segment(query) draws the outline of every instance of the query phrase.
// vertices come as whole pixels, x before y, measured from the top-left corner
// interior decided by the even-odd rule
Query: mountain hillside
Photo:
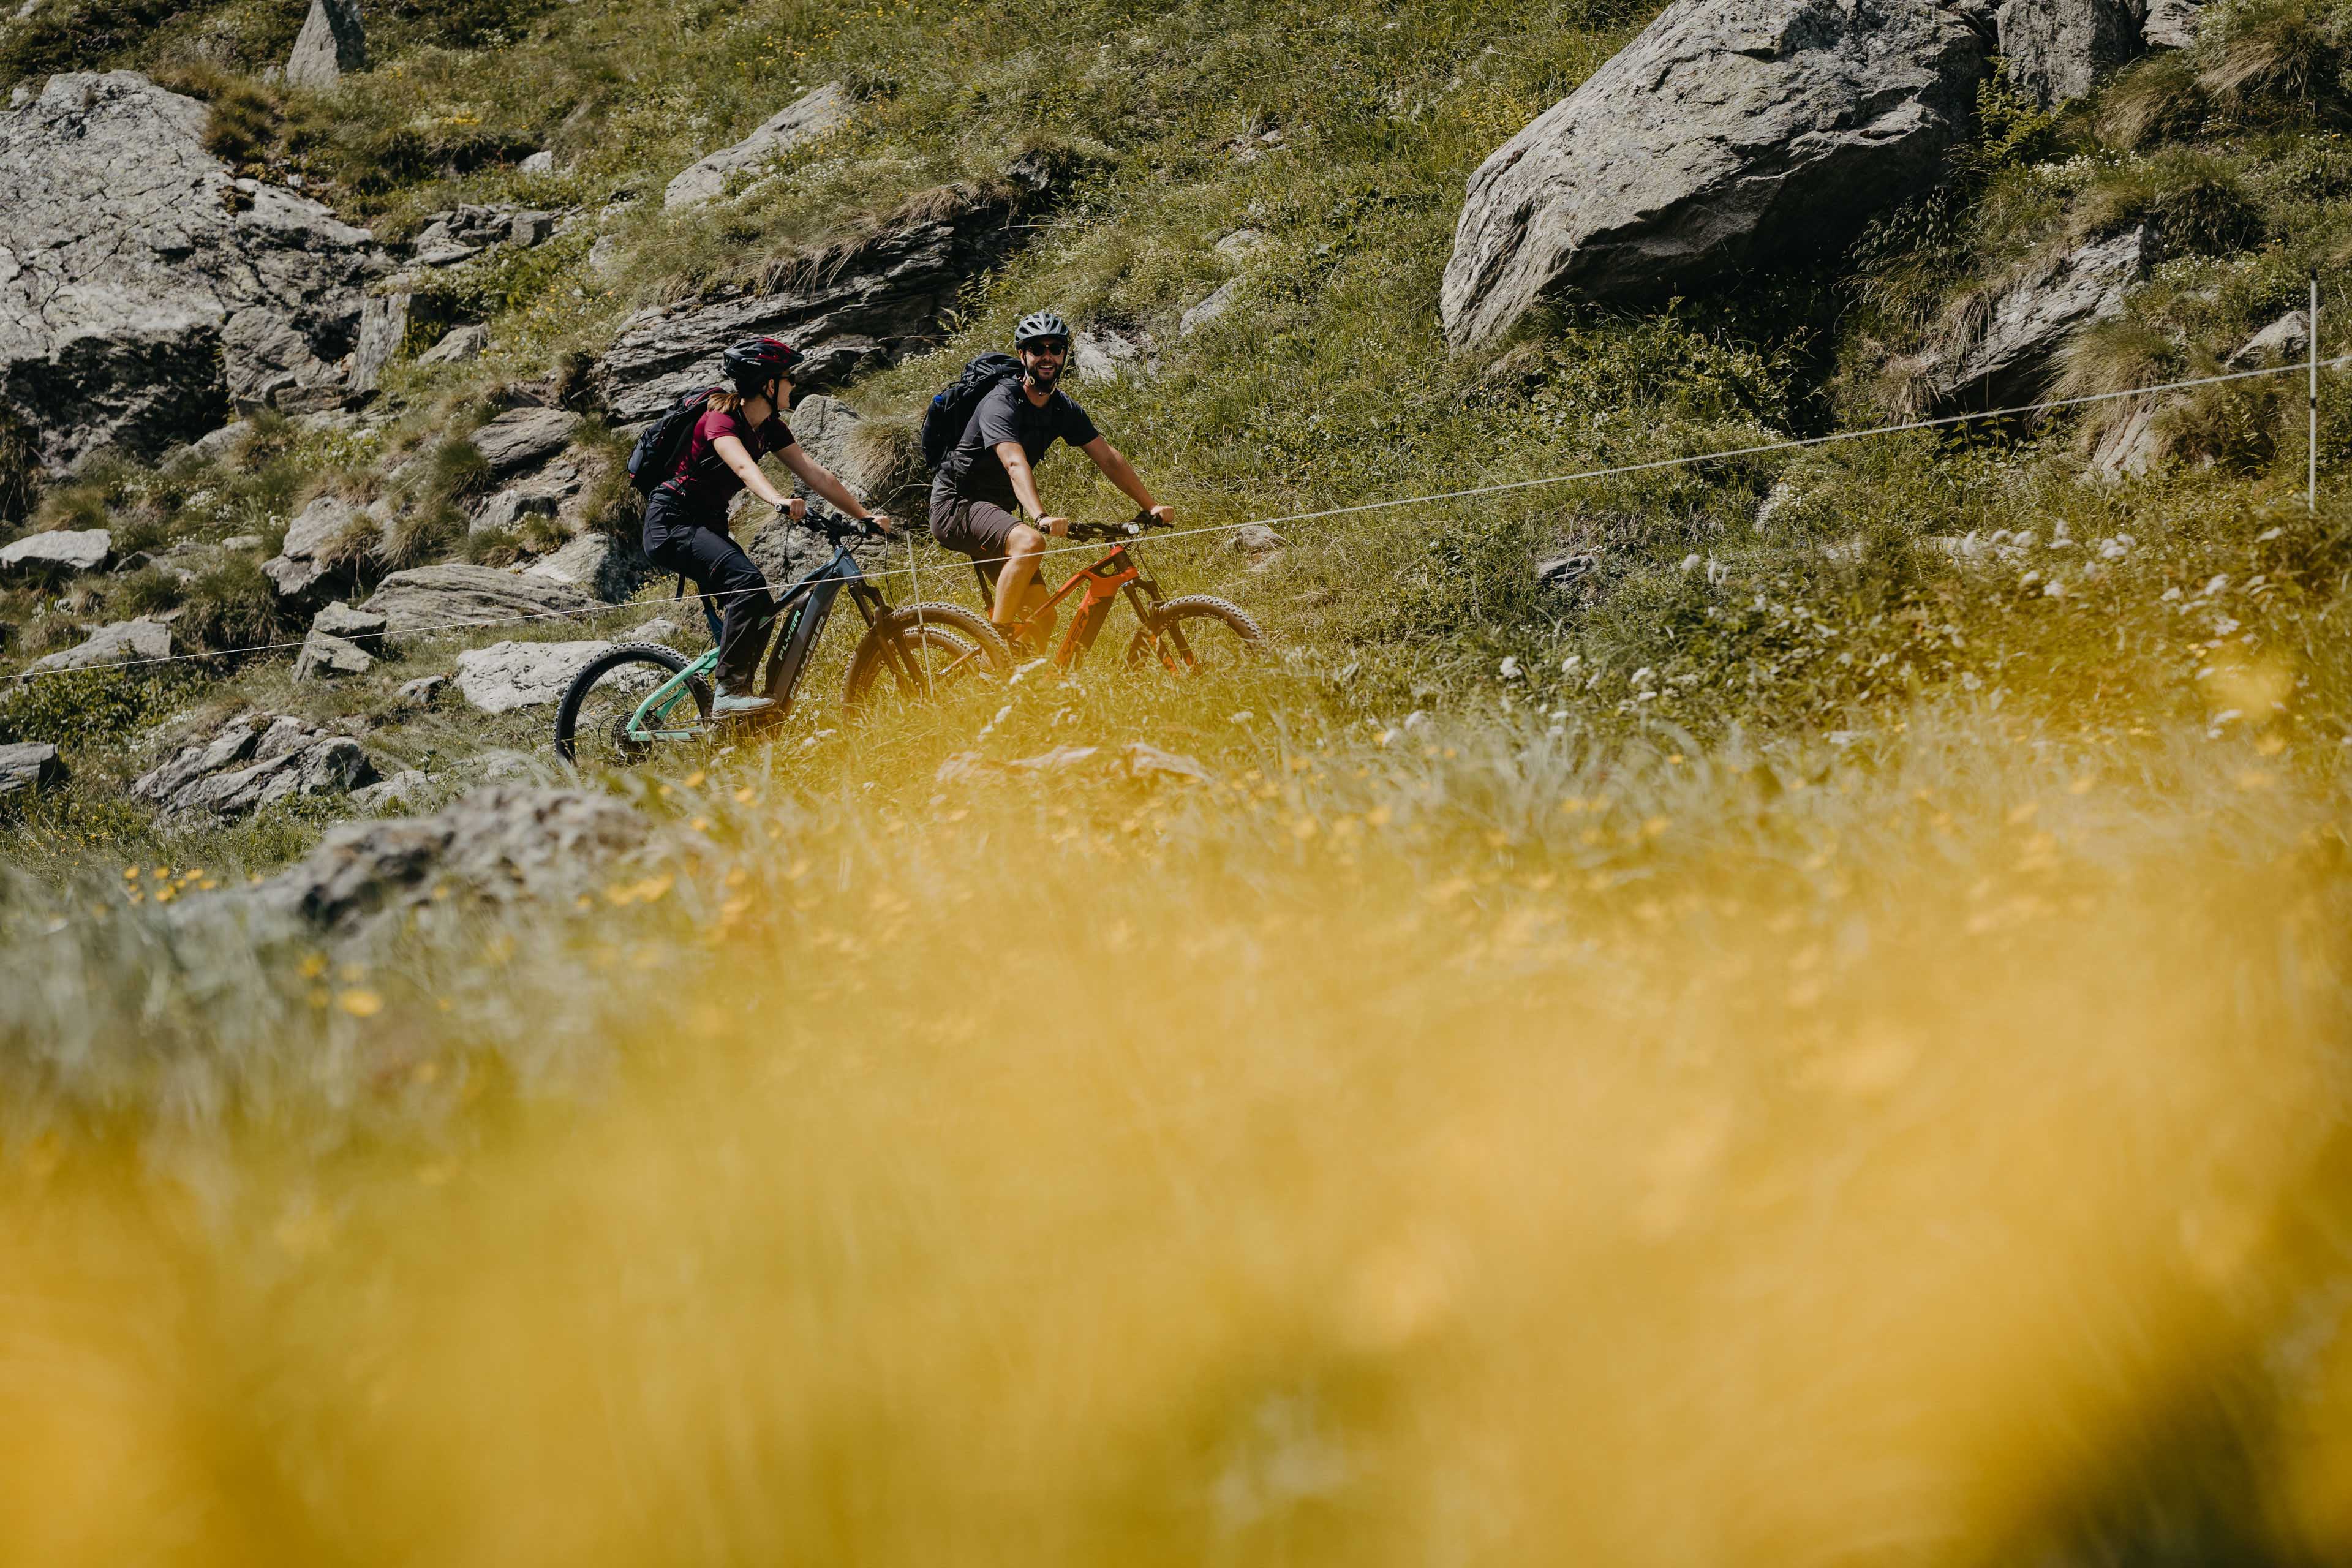
[[[2352,768],[2352,6],[2335,0],[1799,0],[1031,7],[625,0],[34,0],[0,30],[0,1499],[46,1561],[1749,1561],[1893,1551],[1921,1560],[2324,1562],[2352,1553],[2343,1121]],[[1124,606],[1086,665],[845,705],[858,616],[844,603],[788,715],[607,768],[557,756],[555,700],[614,641],[705,651],[703,616],[642,559],[629,442],[738,335],[773,331],[810,353],[793,426],[807,449],[912,529],[856,552],[888,600],[980,602],[970,566],[928,541],[916,422],[933,392],[1045,306],[1079,329],[1074,391],[1179,521],[1136,550],[1169,594],[1223,595],[1265,629],[1264,656],[1189,679],[1127,661]],[[828,559],[824,534],[744,509],[735,531],[774,582]],[[1042,468],[1048,501],[1094,523],[1132,509],[1066,450]],[[2326,361],[2313,443],[2302,366]]]

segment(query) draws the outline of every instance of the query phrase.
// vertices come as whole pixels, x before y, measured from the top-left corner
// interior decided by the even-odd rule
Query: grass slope
[[[392,686],[512,629],[416,643],[353,688],[293,689],[281,658],[26,685],[0,699],[0,733],[65,742],[78,784],[10,811],[0,910],[0,1334],[27,1373],[0,1392],[0,1494],[43,1560],[1402,1562],[1821,1558],[2329,1561],[2352,1552],[2343,1203],[2350,502],[2301,510],[2302,427],[2290,389],[2257,386],[2164,410],[2168,462],[2147,481],[2086,482],[2095,424],[1880,440],[1293,524],[1280,559],[1255,571],[1209,536],[1149,547],[1170,586],[1240,598],[1281,647],[1265,669],[1181,689],[1105,667],[875,721],[839,711],[840,633],[783,730],[611,780],[657,824],[654,849],[572,908],[499,912],[450,900],[337,951],[250,935],[219,889],[311,843],[331,807],[194,835],[122,804],[120,785],[182,733],[241,704],[363,718],[370,749],[461,786],[548,721],[399,708]],[[208,94],[225,150],[316,179],[390,233],[458,198],[581,204],[592,227],[457,270],[435,310],[492,327],[478,363],[395,369],[376,433],[263,426],[219,463],[53,482],[29,527],[89,523],[213,552],[181,625],[215,650],[274,633],[250,570],[309,494],[413,489],[404,560],[457,550],[470,475],[461,437],[510,381],[574,366],[635,307],[762,272],[1032,146],[1054,148],[1082,180],[1026,250],[971,289],[943,350],[851,390],[887,423],[1036,302],[1155,337],[1160,371],[1080,394],[1189,523],[1217,524],[1822,434],[1900,411],[1894,362],[1957,330],[2021,262],[2156,214],[2179,249],[2065,369],[2084,391],[2212,364],[2295,300],[2308,266],[2346,309],[2341,8],[2241,1],[2194,56],[2151,58],[2063,116],[2036,115],[1993,83],[1949,180],[1835,257],[1643,317],[1563,310],[1488,363],[1444,353],[1434,297],[1467,171],[1643,24],[1647,5],[712,6],[590,0],[568,6],[402,5],[372,19],[379,65],[326,100],[262,84],[292,14],[231,3],[121,28],[119,55]],[[688,217],[659,210],[670,174],[827,79],[862,95],[850,129]],[[137,577],[6,587],[12,664],[176,590]],[[949,770],[1141,738],[1201,758],[1208,786]],[[48,5],[0,37],[0,75],[41,70],[101,0]],[[1061,457],[1045,482],[1086,516],[1118,507]],[[1563,550],[1598,558],[1567,593],[1529,570]],[[1181,312],[1230,279],[1234,308],[1187,337]],[[2352,416],[2330,397],[2322,457],[2341,467]],[[970,579],[923,546],[927,595]]]

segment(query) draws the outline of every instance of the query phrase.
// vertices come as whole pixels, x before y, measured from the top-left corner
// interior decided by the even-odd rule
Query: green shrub
[[[2095,132],[2103,143],[2118,152],[2135,152],[2194,134],[2203,125],[2210,104],[2191,60],[2179,51],[2164,51],[2147,57],[2119,75],[2101,97],[2093,120]]]
[[[177,578],[159,566],[150,565],[121,579],[112,591],[112,606],[130,616],[145,616],[171,610],[181,604],[185,595]]]
[[[2154,225],[2164,247],[2174,253],[2212,255],[2250,247],[2263,237],[2266,223],[2237,165],[2212,153],[2175,147],[2148,159],[2105,171],[2083,192],[2075,209],[2073,227],[2079,239],[2110,237],[2143,224]]]
[[[183,0],[51,0],[25,21],[16,24],[0,47],[0,84],[79,68],[131,50],[183,9]]]
[[[385,530],[380,552],[386,570],[403,570],[439,560],[466,535],[467,518],[448,501],[427,501],[398,513]]]
[[[2352,49],[2346,41],[2349,26],[2341,6],[2324,0],[2242,0],[2213,16],[2199,43],[2199,79],[2220,110],[2242,124],[2264,126],[2340,121],[2352,103],[2346,75],[2352,67]]]
[[[184,592],[184,613],[174,632],[207,649],[223,651],[265,645],[283,640],[292,628],[278,602],[275,588],[254,558],[235,555],[199,576]]]
[[[426,488],[429,498],[452,502],[484,493],[490,488],[493,476],[488,460],[469,439],[455,437],[441,442],[435,449],[427,470]]]
[[[76,747],[121,736],[170,706],[189,678],[177,668],[166,666],[142,668],[58,671],[16,684],[0,694],[0,744],[34,742]]]
[[[521,556],[520,539],[514,531],[502,529],[485,529],[467,531],[459,549],[462,558],[472,563],[501,568],[514,564]]]

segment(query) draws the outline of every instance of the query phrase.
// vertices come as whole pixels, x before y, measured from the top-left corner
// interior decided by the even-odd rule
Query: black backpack
[[[693,429],[715,387],[688,394],[640,435],[625,465],[632,484],[641,494],[649,495],[660,483],[674,477]]]
[[[980,401],[997,385],[1023,375],[1023,368],[1017,358],[1000,353],[990,353],[972,359],[957,379],[932,398],[922,422],[920,436],[925,464],[935,472],[962,437]]]

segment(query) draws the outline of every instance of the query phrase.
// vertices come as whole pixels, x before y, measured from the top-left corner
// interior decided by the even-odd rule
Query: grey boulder
[[[417,356],[418,364],[454,364],[478,358],[487,346],[489,336],[488,327],[477,324],[457,326],[446,332],[433,347]]]
[[[676,208],[700,204],[721,195],[730,174],[759,166],[834,132],[847,123],[854,100],[840,82],[828,82],[800,97],[737,143],[707,155],[673,178],[665,190],[664,207]]]
[[[580,668],[615,646],[609,642],[597,640],[541,643],[504,642],[458,654],[456,683],[469,705],[487,713],[497,714],[558,702]]]
[[[2291,310],[2261,331],[2232,353],[2224,364],[2231,371],[2257,368],[2305,355],[2311,343],[2305,310]],[[5,559],[5,552],[0,551],[0,559]]]
[[[303,718],[248,712],[229,720],[208,738],[184,747],[168,761],[132,782],[131,794],[173,814],[236,817],[286,799],[343,794],[375,778],[375,770],[356,742]]]
[[[376,518],[337,497],[330,495],[314,498],[289,526],[278,553],[261,566],[280,599],[295,605],[315,605],[349,587],[357,561],[382,542],[382,524]]]
[[[354,608],[340,601],[326,605],[314,617],[310,626],[313,631],[379,649],[388,626],[387,617],[381,614]]]
[[[0,400],[34,432],[44,465],[65,469],[107,446],[149,459],[223,425],[234,405],[283,405],[305,389],[337,388],[359,322],[362,287],[383,266],[369,232],[341,224],[324,205],[283,189],[238,177],[204,145],[209,112],[204,104],[129,72],[56,74],[31,103],[0,117]]]
[[[565,448],[583,419],[580,415],[561,408],[526,407],[506,411],[476,429],[470,438],[488,464],[494,477],[506,477],[538,466]]]
[[[310,0],[310,9],[285,67],[284,79],[289,85],[320,91],[332,88],[343,74],[367,69],[369,61],[363,29],[356,0]]]
[[[104,626],[79,646],[47,656],[30,666],[34,671],[89,668],[116,664],[151,662],[167,659],[173,652],[169,626],[158,621],[142,618]]]
[[[410,291],[394,291],[365,297],[362,301],[348,384],[356,393],[373,392],[380,386],[383,371],[399,353],[408,330],[414,297]]]
[[[594,607],[595,600],[572,584],[466,563],[443,563],[394,573],[385,578],[362,609],[383,615],[394,637],[520,621],[540,621],[583,614]]]
[[[1000,182],[948,187],[920,195],[866,234],[848,237],[772,269],[758,289],[729,284],[697,298],[641,311],[625,320],[596,370],[597,389],[618,424],[635,423],[658,416],[687,392],[718,384],[722,349],[745,336],[777,335],[795,343],[807,356],[794,379],[809,385],[834,383],[932,349],[944,341],[941,316],[954,308],[965,283],[1008,257],[1027,236],[1019,219],[1045,205],[1055,185],[1048,161],[1033,153],[1016,161]]]
[[[602,794],[499,784],[476,789],[434,816],[346,825],[331,831],[316,850],[246,894],[257,913],[297,921],[320,932],[346,931],[363,924],[370,916],[425,903],[446,891],[493,903],[551,900],[574,895],[616,858],[640,847],[647,837],[647,823],[626,805]]]
[[[2152,231],[2143,226],[2081,247],[2029,268],[2011,280],[1966,330],[1952,332],[1913,367],[1917,379],[1915,401],[1939,413],[1963,413],[2027,405],[2047,394],[2059,353],[2081,329],[2121,313],[2128,293],[2157,258]]]
[[[0,548],[0,573],[21,571],[82,574],[101,571],[113,557],[111,535],[107,530],[53,531],[33,534]]]
[[[619,603],[628,598],[651,573],[651,565],[640,552],[601,532],[587,532],[575,537],[550,554],[521,569],[522,576],[573,585],[606,603]]]
[[[519,526],[527,516],[554,517],[559,508],[559,497],[516,487],[496,492],[485,500],[468,522],[468,533],[509,531]]]
[[[1975,87],[1986,68],[1984,39],[1960,11],[1931,0],[1676,0],[1628,47],[1490,156],[1471,178],[1440,297],[1445,332],[1457,347],[1491,343],[1542,302],[1565,294],[1608,300],[1654,298],[1790,254],[1842,245],[1876,209],[1928,182],[1973,117]]]
[[[375,660],[356,643],[314,628],[307,635],[294,664],[290,678],[299,684],[365,674]]]
[[[2106,75],[2139,53],[2141,36],[2139,0],[2007,0],[2000,8],[1997,24],[2000,51],[2009,61],[2011,82],[2047,108],[2085,95]]]
[[[2141,40],[2147,48],[2188,48],[2197,43],[2206,0],[2149,0],[2141,29]]]
[[[0,745],[0,798],[21,794],[30,794],[62,781],[67,773],[55,745],[44,742],[23,742]]]

